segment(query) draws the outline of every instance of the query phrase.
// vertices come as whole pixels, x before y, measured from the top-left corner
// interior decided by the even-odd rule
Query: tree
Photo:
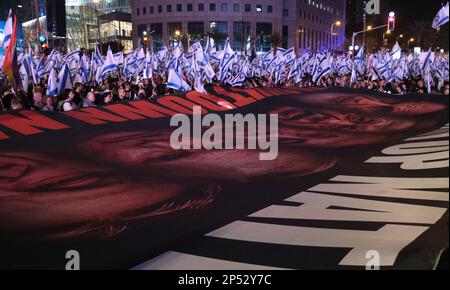
[[[436,42],[438,35],[433,31],[431,22],[425,21],[414,21],[408,25],[408,29],[410,34],[416,38],[416,43],[418,46],[425,47],[431,46]]]
[[[281,45],[281,37],[279,33],[278,32],[274,32],[269,38],[269,42],[274,50],[274,52],[276,52],[278,47],[282,46]]]

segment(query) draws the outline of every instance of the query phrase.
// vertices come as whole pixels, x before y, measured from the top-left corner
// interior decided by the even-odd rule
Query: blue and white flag
[[[365,61],[364,47],[363,45],[354,59],[354,62],[356,66],[355,68],[358,75],[364,75],[365,71],[365,66],[366,62]]]
[[[58,94],[58,82],[57,80],[55,68],[52,68],[50,72],[48,81],[46,95],[53,96],[57,96]]]
[[[204,88],[202,77],[201,69],[198,64],[195,53],[193,56],[193,67],[192,67],[194,74],[194,87],[196,91],[201,93],[205,95],[207,94],[206,90]]]
[[[4,36],[2,44],[2,48],[6,50],[8,47],[11,41],[12,36],[13,24],[13,16],[11,8],[9,11],[8,17],[6,21],[3,34],[4,34]]]
[[[61,71],[59,72],[57,81],[58,85],[58,93],[62,93],[64,90],[68,89],[72,89],[72,85],[70,73],[70,70],[67,63],[65,63]]]
[[[95,48],[95,50],[93,54],[93,60],[97,68],[100,68],[103,64],[104,60],[102,55],[100,51],[100,47],[98,43]]]
[[[168,50],[166,46],[164,46],[161,50],[156,53],[156,57],[159,63],[160,62],[161,62],[165,60],[167,56],[168,52]]]
[[[113,54],[111,48],[109,47],[105,61],[103,64],[103,65],[99,71],[97,77],[97,82],[100,83],[101,83],[106,76],[107,74],[114,73],[117,69],[117,65],[114,60]]]
[[[29,74],[25,65],[26,62],[22,62],[22,65],[20,66],[19,73],[21,81],[22,87],[22,89],[26,92],[28,88],[29,82]]]
[[[323,59],[322,59],[318,65],[316,67],[315,72],[313,76],[312,80],[315,84],[319,84],[323,77],[331,73],[331,57],[327,57]]]
[[[229,70],[232,66],[234,62],[235,58],[236,52],[234,52],[229,43],[229,41],[227,38],[225,45],[222,58],[221,58],[219,66],[219,72],[218,79],[221,81],[226,81],[227,76],[229,75],[228,72]]]
[[[357,75],[355,67],[356,66],[353,62],[352,69],[352,71],[350,81],[350,85],[352,85],[356,83],[357,81]]]
[[[400,59],[401,57],[401,48],[397,41],[396,43],[390,52],[390,55],[392,59]]]
[[[399,63],[399,64],[395,70],[392,74],[388,82],[396,82],[401,81],[409,76],[409,72],[406,58],[402,58]]]
[[[426,71],[431,65],[434,61],[435,55],[431,50],[431,47],[428,52],[424,52],[420,53],[418,57],[420,64],[420,71],[423,77],[427,76],[426,75]]]
[[[440,9],[433,21],[432,26],[432,27],[438,31],[440,30],[440,27],[447,23],[449,20],[449,4],[447,1],[447,4],[445,6]]]
[[[82,54],[80,50],[77,50],[67,55],[64,60],[68,67],[71,73],[71,76],[75,76],[75,75],[80,67]],[[56,54],[54,54],[51,59],[51,60],[55,61],[56,57]]]
[[[74,78],[73,81],[74,85],[76,83],[85,83],[85,84],[89,83],[89,68],[86,55],[82,54],[84,55],[81,58],[81,60],[80,65]]]
[[[145,67],[143,73],[143,78],[146,79],[152,79],[153,77],[153,66],[152,62],[153,58],[153,53],[151,53],[147,50],[146,54]]]
[[[293,47],[284,52],[282,56],[284,64],[286,65],[290,65],[293,64],[295,59],[296,59],[296,55]]]
[[[168,77],[167,87],[177,90],[185,91],[186,92],[191,90],[190,86],[186,82],[183,78],[181,74],[175,70],[172,66],[169,66]]]

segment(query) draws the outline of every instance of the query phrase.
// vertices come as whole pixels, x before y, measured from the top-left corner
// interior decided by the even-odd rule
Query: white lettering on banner
[[[428,169],[449,168],[449,142],[447,141],[422,142],[416,143],[410,143],[402,144],[390,147],[383,150],[383,154],[391,156],[380,156],[374,157],[366,161],[366,163],[399,163],[401,164],[400,168],[404,170],[421,170]],[[444,138],[449,136],[448,125],[447,125],[439,129],[428,134],[424,134],[418,137],[406,139],[406,141],[412,141],[427,140],[439,138]],[[406,154],[415,154],[413,155],[404,155]]]
[[[218,259],[210,258],[177,252],[169,251],[144,263],[132,268],[132,270],[199,270],[203,269],[214,270],[227,270],[231,269],[236,270],[247,270],[245,271],[254,270],[289,270],[282,268],[278,268],[266,266],[229,261]]]
[[[449,151],[444,151],[444,152],[416,155],[399,156],[391,157],[374,157],[366,161],[366,163],[401,163],[400,168],[404,170],[421,170],[428,169],[449,168]]]
[[[386,225],[376,231],[367,231],[302,227],[259,223],[240,221],[236,221],[232,223],[208,234],[207,236],[219,238],[265,243],[299,246],[322,247],[345,248],[351,249],[349,253],[340,261],[339,265],[346,266],[366,266],[367,262],[366,253],[371,250],[375,250],[380,253],[381,261],[381,266],[392,266],[401,250],[426,231],[429,227],[417,226],[393,225]]]
[[[449,140],[445,141],[432,141],[428,142],[410,143],[402,144],[390,147],[382,151],[383,154],[388,155],[406,155],[419,154],[436,152],[447,151],[449,150]]]
[[[448,209],[442,208],[426,206],[397,203],[351,198],[308,192],[302,192],[285,200],[290,202],[303,203],[299,206],[288,206],[272,205],[255,213],[250,215],[250,217],[268,218],[317,220],[350,221],[358,221],[392,223],[431,224],[433,224],[439,220]],[[344,207],[350,209],[330,209],[330,207]]]
[[[320,184],[309,189],[309,191],[357,195],[366,196],[387,197],[422,200],[449,201],[449,196],[448,192],[449,186],[449,182],[448,178],[400,178],[378,177],[344,176],[337,176],[329,181],[341,183],[332,183]],[[424,189],[447,189],[447,192],[433,191],[429,191]]]

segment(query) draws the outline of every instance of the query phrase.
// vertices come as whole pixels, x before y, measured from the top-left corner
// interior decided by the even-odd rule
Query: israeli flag
[[[114,60],[113,54],[111,48],[109,47],[105,61],[103,64],[103,65],[99,71],[97,79],[98,84],[99,83],[101,83],[106,76],[107,74],[115,72],[117,69],[117,65]]]
[[[171,66],[169,67],[168,76],[168,80],[167,87],[177,90],[185,91],[186,92],[191,90],[190,86],[184,80],[180,74]]]
[[[331,57],[326,57],[328,58],[323,59],[317,67],[313,76],[312,80],[315,84],[319,84],[323,77],[327,75],[331,72]]]
[[[6,50],[8,48],[11,41],[12,36],[13,24],[13,16],[11,8],[9,11],[8,17],[5,24],[4,31],[4,36],[2,46],[2,48]]]
[[[58,81],[57,81],[55,68],[52,68],[49,75],[48,84],[47,88],[46,95],[53,96],[57,96],[58,94]]]
[[[390,53],[391,58],[394,59],[400,59],[401,57],[401,48],[397,41],[396,43],[392,49]]]
[[[359,75],[363,75],[365,71],[365,61],[364,46],[363,46],[355,57],[354,62],[356,66],[356,71],[358,74]]]
[[[104,61],[103,58],[102,53],[101,55],[99,44],[97,44],[95,48],[95,49],[93,56],[93,60],[97,68],[101,67],[102,66]]]
[[[225,81],[226,77],[228,74],[229,68],[233,65],[236,53],[234,52],[229,43],[229,39],[226,40],[226,41],[223,55],[219,65],[219,75],[218,77],[220,81]]]
[[[426,69],[431,65],[434,61],[435,54],[431,51],[431,47],[428,52],[425,53],[425,52],[419,54],[418,58],[420,63],[420,68],[422,76],[425,76]]]
[[[438,14],[436,16],[433,21],[432,26],[432,27],[438,31],[440,30],[440,27],[447,23],[449,20],[449,4],[447,1],[447,4],[439,10]]]
[[[58,75],[57,84],[58,82],[58,93],[62,93],[64,90],[68,89],[72,89],[72,85],[70,73],[70,70],[67,63],[66,63]]]
[[[25,65],[26,62],[23,62],[19,70],[19,73],[21,80],[22,87],[25,92],[27,91],[29,83],[29,74]]]
[[[152,79],[153,77],[153,66],[152,61],[153,57],[153,53],[150,53],[147,49],[146,56],[145,67],[143,73],[143,78],[146,79]]]
[[[285,65],[289,65],[293,64],[296,58],[296,55],[293,47],[283,53],[282,57]]]
[[[350,82],[351,85],[355,84],[357,81],[357,76],[355,66],[356,66],[353,62],[352,69],[352,70]]]
[[[196,91],[201,93],[205,95],[207,94],[206,90],[204,89],[201,71],[201,69],[198,64],[195,54],[194,53],[193,65],[192,70],[193,68],[194,76],[194,86]]]

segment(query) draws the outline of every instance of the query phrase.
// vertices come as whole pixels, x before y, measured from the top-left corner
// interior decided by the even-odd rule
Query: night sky
[[[391,10],[397,12],[397,18],[400,23],[404,22],[403,19],[407,22],[412,22],[416,20],[432,21],[443,4],[445,5],[448,1],[440,0],[418,0],[414,1],[400,0],[391,0]]]

